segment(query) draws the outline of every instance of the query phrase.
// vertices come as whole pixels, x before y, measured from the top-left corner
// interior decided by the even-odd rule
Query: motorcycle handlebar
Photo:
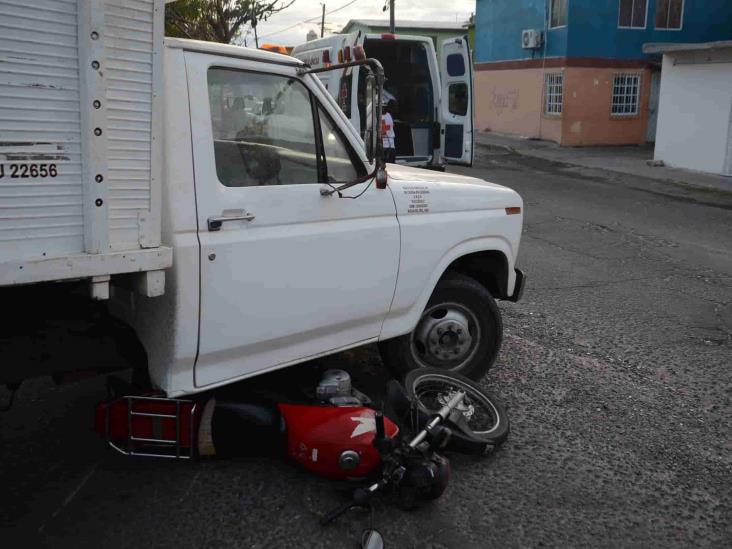
[[[356,505],[356,500],[352,500],[330,511],[324,516],[320,519],[320,524],[324,526],[332,522],[340,516],[349,510]]]
[[[368,504],[374,492],[375,492],[384,485],[384,480],[373,484],[366,489],[360,488],[355,490],[353,499],[346,503],[332,510],[320,519],[320,525],[325,526],[352,508],[358,506],[364,506]]]

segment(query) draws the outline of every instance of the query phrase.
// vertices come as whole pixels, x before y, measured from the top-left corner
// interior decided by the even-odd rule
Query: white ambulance
[[[392,34],[366,34],[360,32],[336,35],[308,42],[294,48],[292,55],[314,68],[351,61],[355,47],[363,47],[367,57],[378,59],[383,66],[386,78],[385,96],[396,98],[390,108],[395,121],[396,143],[396,163],[441,169],[445,163],[473,165],[473,76],[470,50],[467,36],[449,39],[443,43],[442,59],[438,61],[433,42],[429,37]],[[364,68],[351,67],[343,70],[321,73],[321,80],[359,133],[363,134],[366,112],[364,100]]]

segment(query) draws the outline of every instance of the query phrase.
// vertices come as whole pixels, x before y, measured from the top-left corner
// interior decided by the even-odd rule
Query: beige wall
[[[477,130],[513,134],[525,137],[547,139],[566,145],[600,145],[641,144],[645,142],[650,84],[650,71],[645,69],[586,68],[565,67],[548,69],[536,68],[496,70],[480,70],[475,72],[475,121]],[[620,118],[611,116],[612,89],[614,75],[619,72],[642,74],[639,115]],[[545,72],[564,72],[564,95],[563,112],[561,116],[548,116],[543,113],[543,85]]]
[[[578,146],[585,145],[610,145],[643,144],[646,140],[646,130],[650,84],[650,70],[644,69],[586,68],[565,68],[562,144]],[[612,92],[614,77],[617,73],[641,74],[641,82],[639,114],[634,116],[611,116]]]
[[[528,137],[538,137],[542,99],[541,69],[520,69],[516,70],[475,71],[475,106],[476,128],[481,131],[491,131],[516,134]]]

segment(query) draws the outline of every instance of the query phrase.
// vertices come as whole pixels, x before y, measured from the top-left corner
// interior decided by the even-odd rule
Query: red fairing
[[[376,433],[375,410],[364,407],[344,407],[277,404],[286,422],[288,455],[309,470],[320,475],[335,479],[348,479],[365,477],[374,471],[381,463],[380,455],[372,443]],[[338,464],[342,453],[349,450],[355,451],[360,457],[359,465],[352,469],[344,469]],[[386,437],[395,437],[399,431],[397,426],[385,416],[384,420]]]

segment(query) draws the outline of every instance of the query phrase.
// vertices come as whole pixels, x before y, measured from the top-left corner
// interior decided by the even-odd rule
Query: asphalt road
[[[475,169],[457,170],[513,187],[524,196],[526,216],[519,264],[531,278],[523,302],[501,304],[506,330],[504,347],[485,384],[508,405],[513,433],[500,451],[484,460],[453,456],[451,485],[441,500],[407,514],[386,501],[376,512],[375,522],[392,548],[539,547],[732,547],[732,195],[692,190],[643,179],[584,170],[481,147]],[[343,500],[331,484],[282,461],[254,458],[186,463],[126,460],[109,452],[90,430],[92,406],[104,395],[102,380],[88,380],[57,389],[47,380],[24,384],[13,409],[0,417],[0,544],[4,547],[353,547],[369,517],[357,511],[325,530],[317,525],[318,514]],[[328,359],[331,365],[345,365],[367,384],[384,375],[373,347]]]

